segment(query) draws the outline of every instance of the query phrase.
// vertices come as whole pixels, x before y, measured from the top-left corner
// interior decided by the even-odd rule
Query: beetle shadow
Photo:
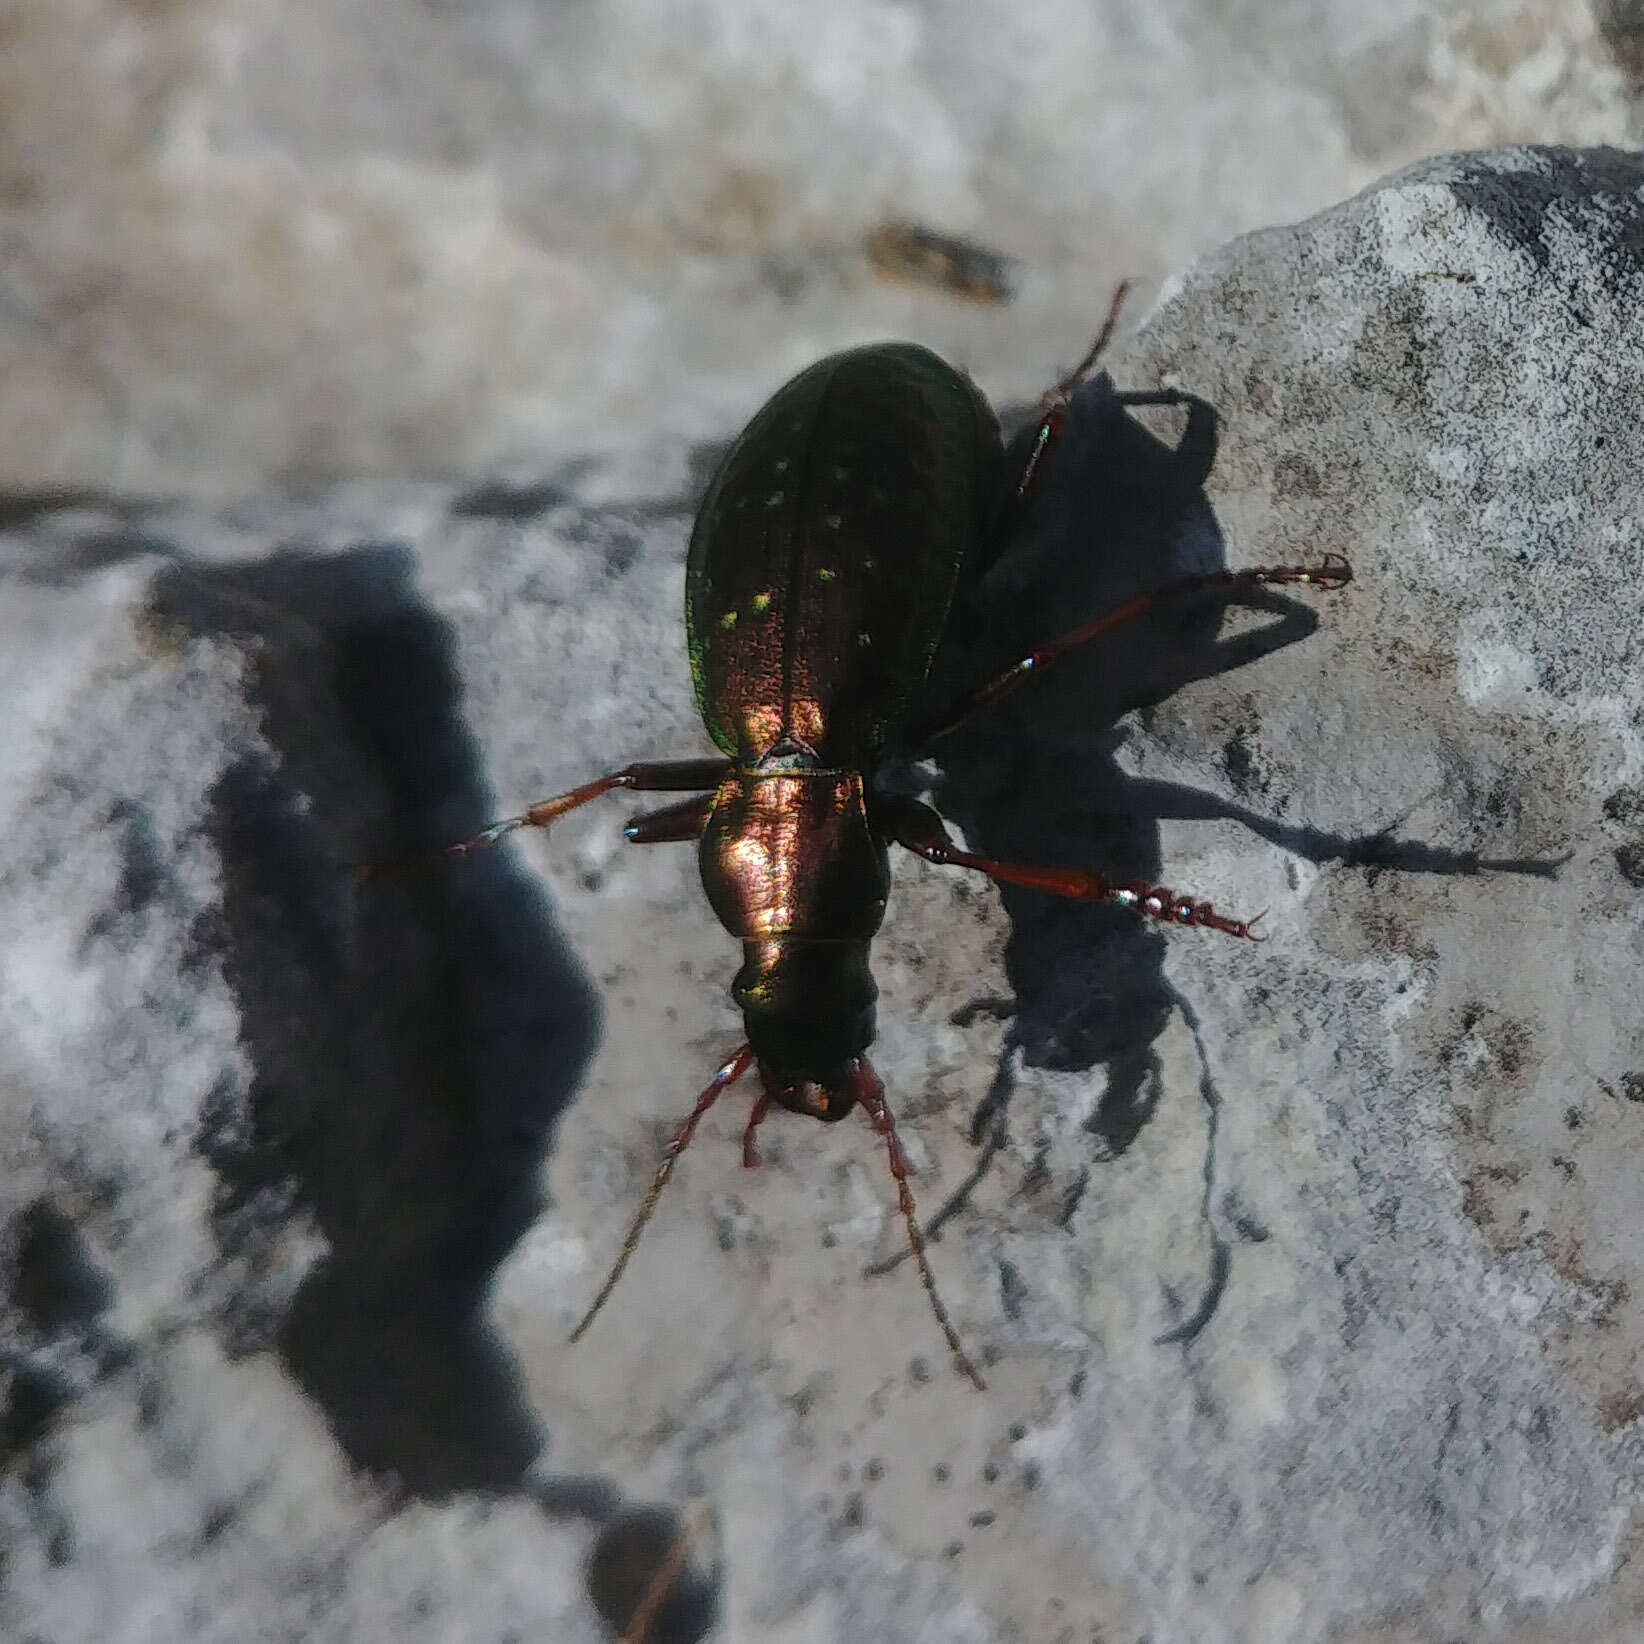
[[[1225,597],[1174,600],[1073,653],[1006,706],[984,709],[936,744],[937,805],[985,855],[1037,865],[1093,867],[1117,879],[1158,882],[1163,869],[1157,811],[1139,799],[1117,761],[1124,713],[1160,702],[1193,680],[1225,672],[1311,635],[1318,623],[1311,607],[1260,588],[1241,600],[1275,619],[1230,640],[1218,638]],[[994,558],[971,568],[931,682],[931,698],[944,702],[1087,617],[1178,578],[1225,569],[1225,542],[1202,488],[1216,453],[1218,419],[1208,402],[1190,401],[1181,440],[1172,448],[1127,414],[1105,373],[1077,393],[1032,504]],[[1015,1002],[1006,1047],[1033,1065],[1066,1072],[1105,1066],[1108,1089],[1088,1122],[1097,1158],[1118,1157],[1133,1143],[1160,1099],[1155,1045],[1177,1001],[1163,974],[1164,930],[1126,910],[1000,886],[1012,927],[1006,961]],[[980,1141],[1001,1121],[1010,1081],[997,1079],[972,1127]],[[1009,481],[1026,463],[1026,438],[1011,442],[1002,471]]]
[[[1313,607],[1270,587],[1173,598],[1061,660],[1050,674],[1000,707],[985,708],[934,745],[936,807],[962,829],[971,848],[991,857],[1040,866],[1092,867],[1120,881],[1167,879],[1158,826],[1164,819],[1232,819],[1307,860],[1440,873],[1553,872],[1552,863],[1488,858],[1394,838],[1391,828],[1365,837],[1294,826],[1211,792],[1128,776],[1118,764],[1124,714],[1158,704],[1192,681],[1226,673],[1309,637],[1319,624]],[[1173,447],[1133,419],[1105,373],[1078,390],[1036,496],[995,557],[970,569],[933,674],[925,712],[939,722],[941,707],[1030,652],[1107,609],[1179,579],[1226,569],[1225,539],[1203,489],[1216,454],[1218,418],[1207,401],[1188,400],[1185,430]],[[1178,1011],[1197,1044],[1209,1133],[1204,1210],[1212,1241],[1211,1272],[1203,1295],[1164,1340],[1190,1340],[1212,1316],[1228,1277],[1232,1251],[1208,1212],[1220,1095],[1193,1011],[1164,975],[1165,929],[1117,906],[1075,902],[1001,884],[1011,928],[1005,962],[1014,1000],[975,1004],[1011,1020],[998,1074],[972,1119],[972,1139],[983,1147],[974,1170],[927,1224],[933,1233],[961,1207],[1002,1146],[1016,1060],[1057,1071],[1107,1070],[1106,1089],[1087,1122],[1091,1165],[1123,1155],[1152,1117],[1163,1092],[1155,1040]],[[1037,418],[1010,445],[1003,471],[1010,481],[1024,469]],[[1271,620],[1223,633],[1230,602]],[[892,770],[886,785],[915,790],[925,781],[905,763]],[[1064,1198],[1059,1219],[1070,1222],[1089,1177],[1088,1167]],[[1228,744],[1227,774],[1241,786],[1240,745]]]
[[[197,1146],[219,1178],[211,1225],[222,1251],[254,1272],[273,1264],[293,1211],[306,1211],[329,1246],[291,1299],[249,1286],[230,1325],[231,1351],[273,1346],[323,1411],[348,1457],[419,1495],[520,1486],[544,1442],[510,1352],[485,1319],[485,1298],[496,1267],[541,1210],[541,1165],[596,1043],[599,1013],[593,988],[556,925],[542,889],[508,850],[490,852],[455,872],[430,872],[354,888],[349,862],[429,845],[474,831],[492,806],[474,745],[462,726],[451,632],[415,595],[408,551],[370,545],[334,555],[286,551],[256,563],[178,566],[159,578],[154,616],[196,635],[228,636],[248,656],[247,695],[272,757],[240,761],[215,786],[208,825],[222,861],[222,908],[213,928],[190,933],[200,958],[218,955],[239,1010],[249,1090],[222,1089],[203,1118]],[[365,818],[394,815],[401,834],[367,839]]]

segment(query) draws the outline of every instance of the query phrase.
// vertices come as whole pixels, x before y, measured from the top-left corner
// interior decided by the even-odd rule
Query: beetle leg
[[[714,794],[702,794],[648,813],[643,813],[632,818],[626,823],[623,832],[629,842],[642,844],[694,840],[700,837],[711,813],[714,800]]]
[[[1125,299],[1132,282],[1123,279],[1115,289],[1105,320],[1085,357],[1047,393],[1041,403],[1040,420],[1029,452],[1014,488],[1014,506],[1018,511],[1030,501],[1042,476],[1042,466],[1051,449],[1061,436],[1072,394],[1087,378],[1111,340]]]
[[[964,1351],[955,1328],[939,1296],[927,1258],[925,1240],[916,1218],[914,1201],[907,1181],[912,1172],[895,1129],[894,1121],[884,1098],[884,1087],[865,1058],[858,1058],[845,1080],[876,1131],[885,1139],[891,1171],[897,1185],[899,1208],[906,1224],[909,1246],[940,1327],[957,1364],[979,1390],[986,1390],[985,1382]]]
[[[493,824],[472,837],[437,850],[387,862],[364,864],[356,870],[356,878],[365,881],[395,872],[421,869],[447,859],[463,859],[487,848],[514,831],[526,828],[547,828],[560,817],[614,789],[627,788],[642,791],[699,791],[717,787],[731,768],[731,761],[724,759],[691,760],[636,763],[531,806],[526,812]]]
[[[752,1169],[758,1166],[761,1161],[755,1143],[755,1132],[766,1116],[772,1101],[771,1095],[767,1089],[758,1096],[751,1110],[743,1135],[743,1167]]]
[[[937,813],[914,800],[898,797],[880,800],[876,809],[878,825],[894,840],[931,863],[971,868],[1004,883],[1019,885],[1072,899],[1108,903],[1128,907],[1165,922],[1214,929],[1235,937],[1262,940],[1252,929],[1258,920],[1239,921],[1217,913],[1211,904],[1141,881],[1120,882],[1096,872],[1081,869],[1036,867],[989,858],[958,849]]]
[[[931,727],[919,727],[910,738],[910,746],[919,749],[945,735],[982,708],[1010,696],[1063,655],[1145,615],[1168,600],[1188,594],[1216,590],[1232,596],[1241,590],[1260,586],[1307,585],[1326,590],[1340,589],[1352,581],[1352,569],[1343,555],[1332,553],[1314,565],[1267,567],[1209,573],[1180,580],[1124,602],[1039,649],[1033,651],[964,696],[944,718]]]
[[[1047,402],[1066,402],[1077,388],[1087,379],[1112,339],[1126,298],[1134,282],[1127,278],[1118,283],[1111,298],[1108,312],[1101,327],[1086,354],[1076,367],[1056,385],[1047,397]]]
[[[614,1289],[636,1248],[644,1228],[672,1174],[675,1162],[688,1144],[699,1122],[722,1092],[741,1077],[754,1058],[752,1049],[745,1044],[716,1074],[699,1096],[693,1110],[668,1144],[650,1187],[631,1223],[615,1263],[594,1299],[568,1339],[573,1344],[581,1339]]]

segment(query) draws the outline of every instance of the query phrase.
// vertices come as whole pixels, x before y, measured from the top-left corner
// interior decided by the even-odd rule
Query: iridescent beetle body
[[[835,355],[798,374],[760,410],[724,458],[697,515],[686,567],[686,629],[697,704],[721,758],[632,764],[534,806],[439,854],[463,857],[522,827],[541,827],[615,787],[693,796],[629,821],[625,834],[635,843],[698,840],[704,888],[718,918],[744,950],[732,992],[745,1017],[746,1043],[715,1075],[670,1143],[611,1271],[571,1338],[585,1332],[622,1273],[679,1155],[715,1099],[757,1061],[762,1085],[744,1131],[744,1163],[755,1164],[754,1131],[772,1105],[833,1122],[860,1104],[885,1142],[913,1257],[957,1364],[981,1385],[935,1290],[892,1117],[865,1053],[874,1038],[876,992],[868,957],[890,893],[888,846],[1065,897],[1117,903],[1162,920],[1250,936],[1250,926],[1156,885],[1115,882],[1099,872],[1011,864],[960,850],[928,806],[874,790],[875,773],[892,750],[915,752],[1063,655],[1183,592],[1281,583],[1341,587],[1352,575],[1345,561],[1200,575],[1133,599],[1063,635],[962,697],[945,717],[908,734],[908,722],[944,633],[964,564],[1008,537],[1060,435],[1070,394],[1091,368],[1116,323],[1123,286],[1089,355],[1048,397],[1018,473],[1008,470],[995,415],[969,378],[916,344],[876,344]],[[1117,394],[1120,404],[1187,404],[1190,395],[1164,390]]]
[[[783,1106],[837,1120],[851,1105],[837,1075],[873,1041],[875,989],[867,959],[890,889],[887,845],[870,814],[869,780],[902,728],[942,638],[961,562],[981,537],[1002,449],[997,418],[970,380],[922,347],[891,343],[838,354],[802,372],[764,407],[726,456],[700,508],[686,565],[686,626],[697,699],[708,733],[733,763],[715,793],[700,845],[703,882],[717,917],[743,945],[744,962],[733,988],[771,1097]]]

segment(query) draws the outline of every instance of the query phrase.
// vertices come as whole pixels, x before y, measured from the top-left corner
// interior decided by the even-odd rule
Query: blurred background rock
[[[1527,141],[1637,144],[1644,129],[1644,5],[1638,0],[1020,0],[847,0],[811,7],[771,0],[6,0],[0,7],[0,484],[230,497],[267,484],[308,487],[340,476],[527,469],[543,448],[620,442],[630,430],[694,438],[734,428],[777,379],[829,348],[888,333],[915,336],[968,365],[996,398],[1029,398],[1077,354],[1121,275],[1151,280],[1236,233],[1308,215],[1422,154]],[[952,248],[920,242],[907,225],[959,238]]]

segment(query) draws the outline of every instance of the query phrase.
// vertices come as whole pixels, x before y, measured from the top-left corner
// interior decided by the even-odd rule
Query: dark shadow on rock
[[[220,927],[195,933],[202,948],[219,951],[240,1011],[250,1092],[224,1091],[203,1118],[198,1145],[221,1179],[213,1224],[226,1255],[249,1254],[298,1207],[310,1213],[330,1246],[287,1312],[281,1297],[245,1304],[233,1332],[246,1350],[275,1343],[354,1461],[423,1494],[518,1485],[544,1443],[511,1356],[484,1316],[494,1269],[541,1210],[540,1167],[597,1039],[597,1001],[538,884],[504,848],[452,868],[354,886],[351,864],[461,838],[489,818],[493,802],[461,715],[451,633],[415,594],[409,553],[375,545],[337,554],[284,553],[259,563],[176,569],[157,584],[155,614],[198,635],[230,635],[251,660],[252,700],[276,759],[241,763],[218,784],[211,819],[224,877]]]
[[[1069,656],[1005,704],[985,709],[935,745],[938,805],[985,855],[1040,865],[1095,868],[1119,880],[1169,878],[1161,857],[1158,822],[1168,818],[1230,819],[1312,861],[1452,875],[1492,870],[1548,876],[1557,865],[1540,859],[1496,858],[1399,839],[1391,829],[1362,836],[1280,822],[1214,793],[1127,776],[1117,762],[1123,714],[1159,704],[1189,683],[1241,667],[1311,635],[1319,622],[1312,605],[1269,588],[1239,591],[1235,602],[1273,620],[1224,637],[1225,592],[1174,598]],[[1184,433],[1174,449],[1139,425],[1102,375],[1075,395],[1064,441],[1054,450],[1041,490],[997,561],[975,573],[932,679],[931,700],[947,702],[1030,650],[1105,609],[1185,577],[1227,569],[1223,536],[1202,488],[1215,456],[1216,416],[1207,402],[1190,402]],[[1159,968],[1167,931],[1117,907],[1076,903],[1005,885],[1001,892],[1013,924],[1007,964],[1017,1000],[1012,1036],[1031,1064],[1065,1071],[1108,1065],[1111,1087],[1092,1128],[1115,1152],[1124,1151],[1146,1117],[1153,1042],[1174,1005]],[[1006,462],[1007,473],[1019,472],[1026,444],[1018,437]],[[904,788],[913,781],[902,769],[889,778]]]
[[[1063,660],[1007,703],[986,708],[934,745],[937,807],[963,830],[971,848],[991,857],[1034,865],[1093,868],[1116,879],[1175,884],[1161,855],[1159,820],[1184,817],[1231,819],[1309,859],[1415,872],[1470,873],[1486,869],[1548,874],[1556,864],[1481,856],[1397,839],[1390,830],[1364,837],[1288,825],[1182,784],[1137,781],[1119,767],[1123,714],[1157,705],[1192,681],[1222,674],[1305,639],[1318,627],[1313,605],[1266,587],[1239,591],[1233,603],[1272,619],[1225,634],[1226,592],[1174,597]],[[1202,489],[1216,454],[1215,408],[1191,400],[1182,436],[1173,448],[1133,418],[1104,374],[1080,390],[1030,506],[995,561],[970,570],[921,715],[939,722],[942,707],[1024,655],[1107,609],[1183,578],[1227,569],[1223,535]],[[975,1117],[972,1137],[985,1145],[979,1168],[930,1220],[938,1231],[1004,1141],[1013,1058],[1058,1071],[1108,1070],[1107,1089],[1089,1123],[1092,1163],[1124,1153],[1151,1118],[1160,1094],[1154,1042],[1182,1002],[1163,976],[1164,942],[1189,938],[1117,907],[1066,901],[1030,890],[1001,886],[1012,929],[1005,960],[1016,1003],[999,1077]],[[1020,474],[1035,425],[1029,424],[1007,455],[1006,474]],[[1211,1229],[1219,1261],[1206,1294],[1218,1298],[1226,1282],[1225,1242]],[[906,765],[887,769],[884,785],[907,791],[922,783]],[[1204,1067],[1200,1092],[1213,1115],[1219,1104],[1212,1068]],[[1209,1315],[1202,1305],[1189,1315],[1193,1335]],[[1228,765],[1236,779],[1238,748],[1229,748]]]
[[[1508,173],[1481,157],[1462,157],[1463,174],[1443,184],[1459,203],[1482,218],[1496,237],[1532,259],[1542,279],[1560,278],[1554,266],[1555,247],[1570,231],[1567,218],[1572,211],[1600,215],[1620,254],[1596,266],[1611,294],[1626,301],[1644,264],[1644,218],[1637,210],[1638,189],[1644,182],[1644,160],[1637,153],[1611,147],[1583,149],[1546,146],[1523,151],[1527,164]],[[1586,304],[1578,288],[1568,291],[1574,313],[1586,322]],[[1634,40],[1644,39],[1644,26],[1635,20]]]
[[[19,1217],[12,1300],[30,1326],[44,1338],[65,1332],[85,1333],[113,1302],[113,1285],[92,1253],[74,1220],[48,1198],[35,1201]]]
[[[0,1471],[46,1438],[81,1396],[100,1379],[123,1367],[130,1359],[130,1343],[107,1326],[106,1316],[116,1300],[112,1280],[91,1248],[68,1205],[47,1196],[34,1200],[0,1231],[0,1251],[9,1252],[9,1260],[0,1261],[0,1314],[10,1325],[0,1343]]]
[[[717,1613],[721,1571],[703,1562],[690,1521],[669,1507],[643,1506],[624,1509],[604,1528],[590,1556],[587,1578],[590,1597],[609,1626],[624,1637],[641,1637],[649,1644],[696,1644],[711,1629]],[[639,1615],[641,1605],[647,1606],[648,1624]]]
[[[1131,800],[1130,782],[1117,763],[1123,714],[1163,700],[1192,680],[1220,673],[1313,633],[1318,619],[1307,605],[1260,589],[1240,600],[1275,617],[1256,632],[1219,639],[1225,596],[1175,600],[1065,659],[1007,705],[985,709],[936,745],[938,807],[987,855],[1037,865],[1094,867],[1116,878],[1159,881],[1163,870],[1157,819]],[[1214,459],[1217,424],[1212,406],[1191,402],[1181,440],[1172,448],[1127,414],[1104,375],[1075,395],[1066,429],[1026,515],[996,562],[975,572],[932,681],[933,700],[944,701],[1091,615],[1176,579],[1226,568],[1223,538],[1201,487]],[[1161,969],[1165,931],[1115,907],[1069,902],[1025,890],[1001,887],[1013,928],[1006,961],[1017,1004],[1009,1042],[1030,1064],[1061,1070],[1109,1069],[1109,1089],[1090,1123],[1097,1157],[1120,1155],[1134,1140],[1158,1101],[1154,1044],[1175,1006]],[[1006,473],[1019,473],[1026,449],[1019,438],[1007,458]],[[990,1123],[1004,1104],[991,1092]]]

